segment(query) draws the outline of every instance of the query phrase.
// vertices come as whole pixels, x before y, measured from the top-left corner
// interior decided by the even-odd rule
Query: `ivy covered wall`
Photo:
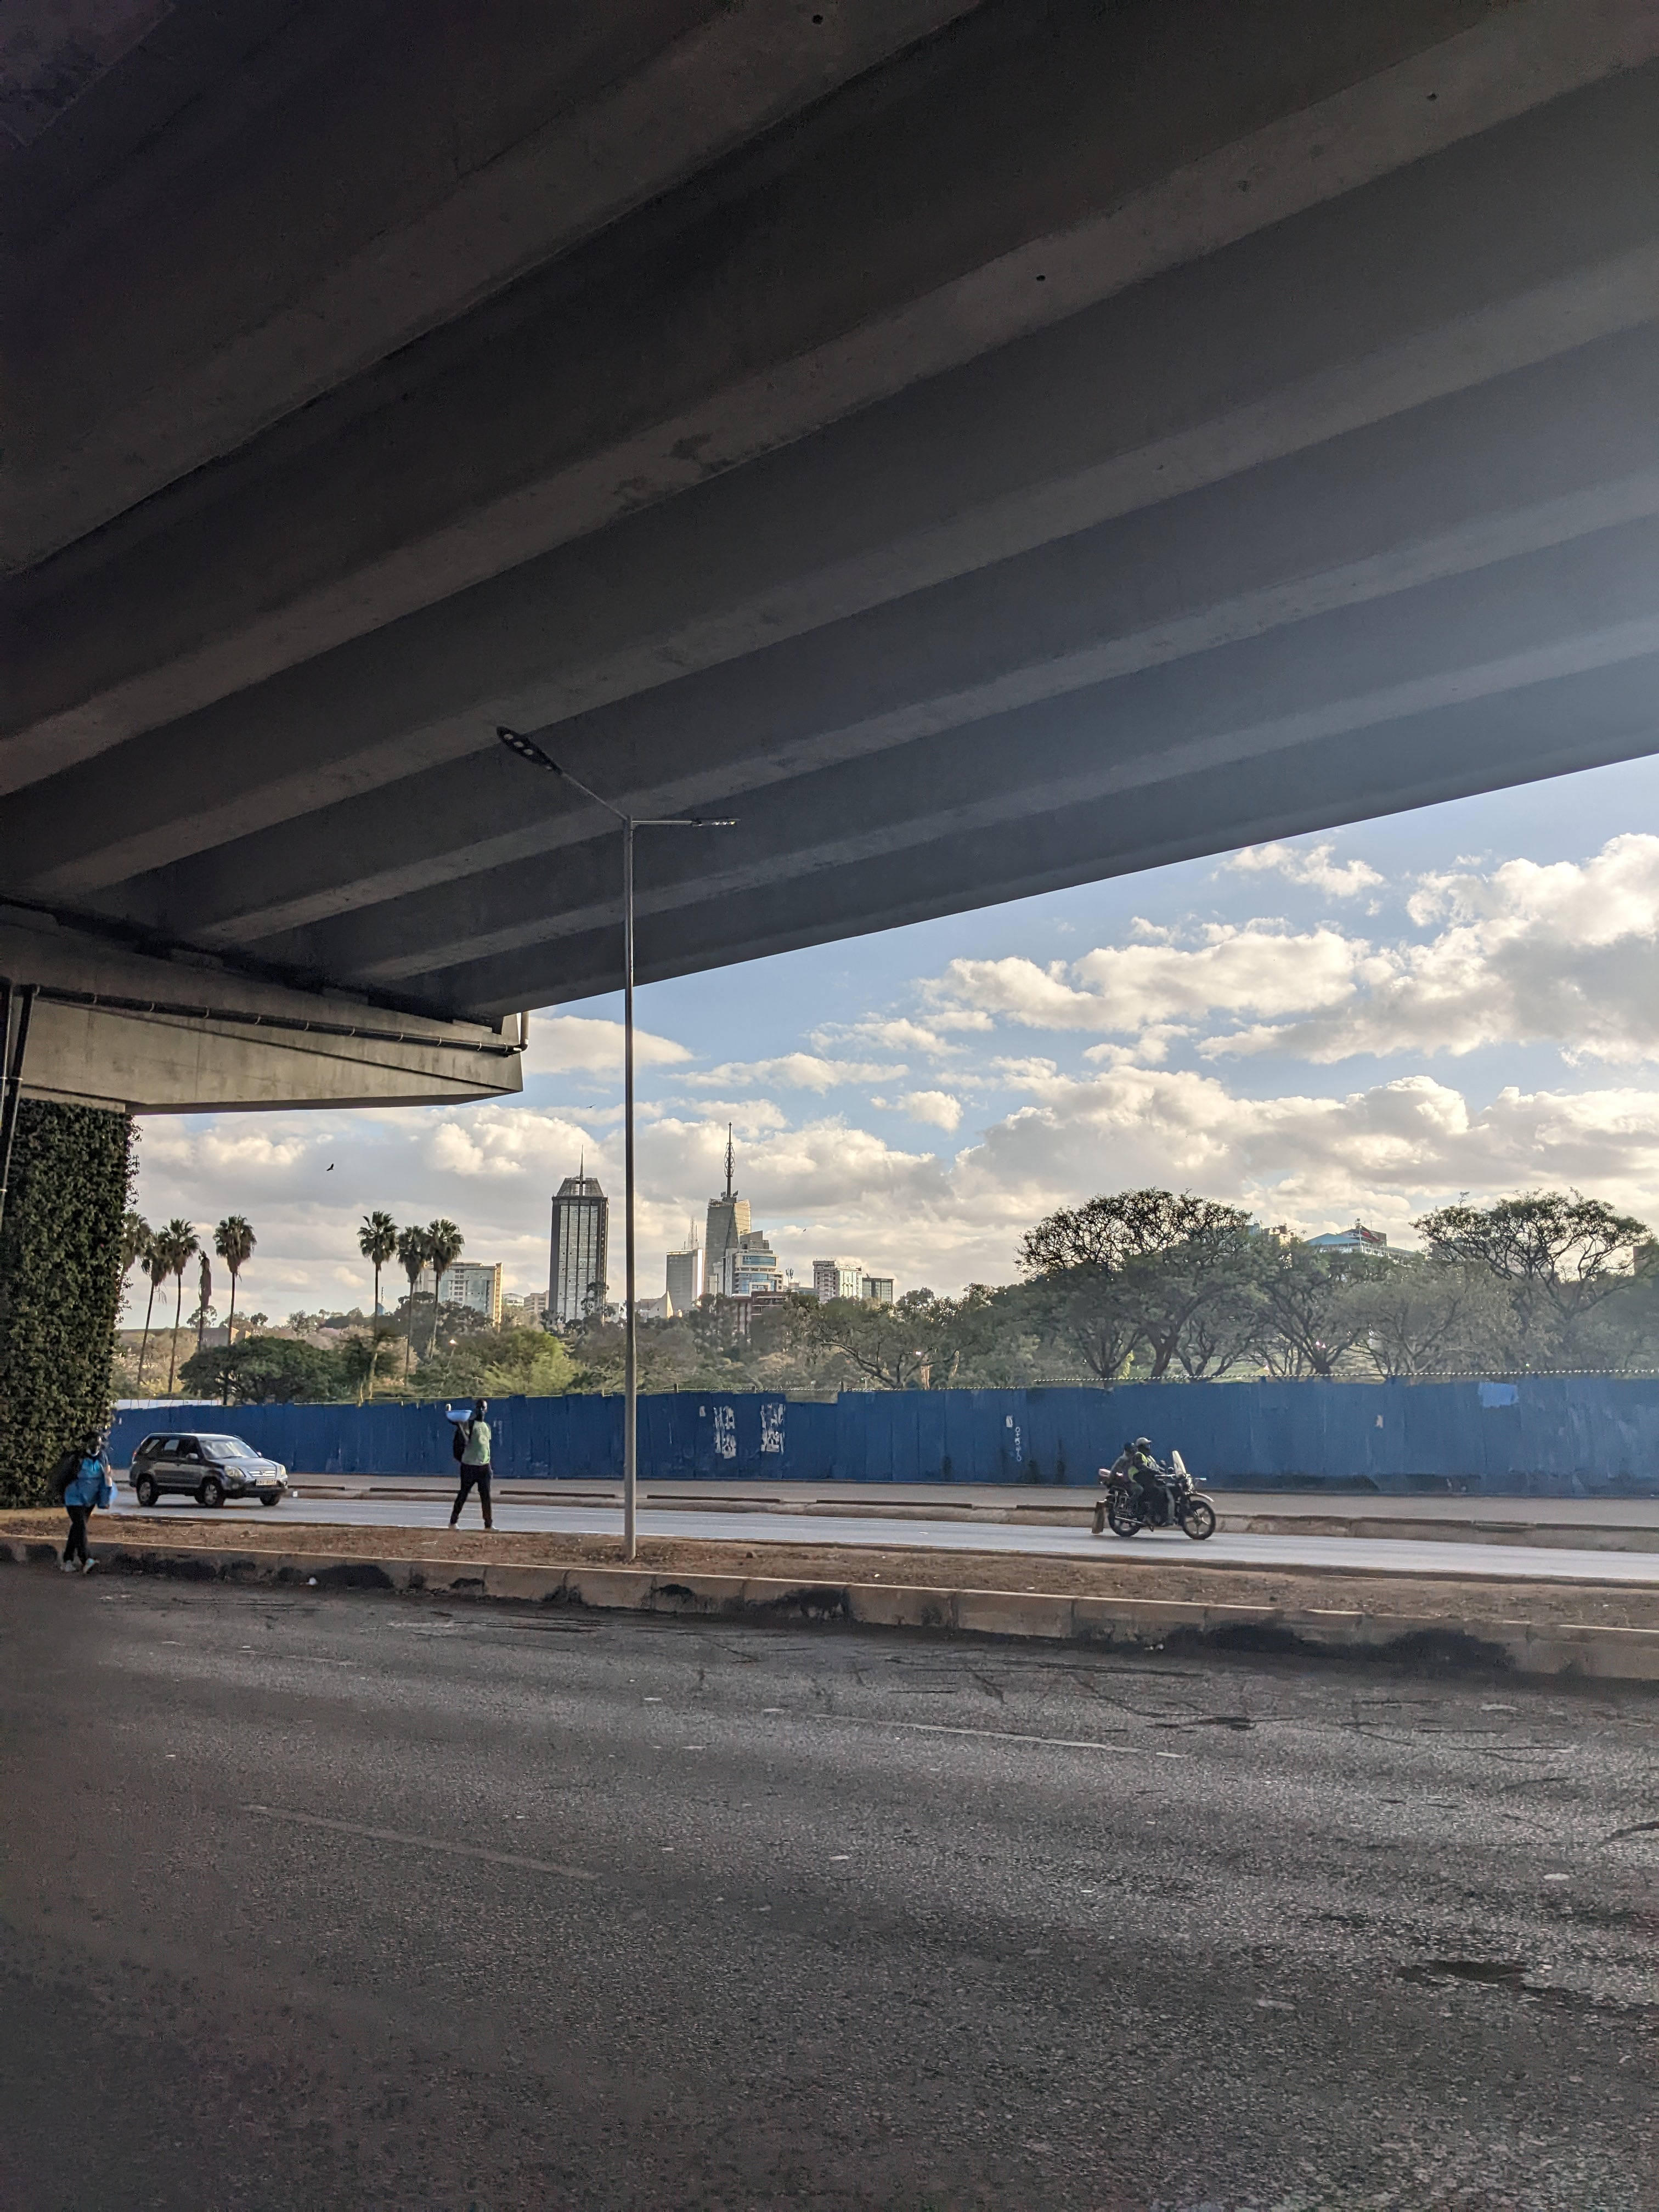
[[[5,1217],[0,1226],[0,1506],[49,1504],[46,1474],[59,1453],[107,1413],[111,1354],[118,1308],[121,1225],[131,1176],[131,1124],[119,1113],[26,1099],[19,1106]]]

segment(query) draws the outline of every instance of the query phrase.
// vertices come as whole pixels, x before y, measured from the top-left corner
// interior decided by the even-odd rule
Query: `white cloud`
[[[806,1090],[821,1094],[836,1087],[889,1080],[909,1072],[903,1064],[836,1060],[822,1056],[797,1052],[770,1059],[726,1063],[702,1073],[686,1075],[683,1079],[692,1086],[738,1086],[753,1084],[772,1084],[786,1089]]]
[[[1659,837],[1634,833],[1613,838],[1588,862],[1546,865],[1510,860],[1487,873],[1460,872],[1426,877],[1409,904],[1419,926],[1446,925],[1425,944],[1399,945],[1354,963],[1352,994],[1321,1017],[1288,1024],[1258,1025],[1209,1042],[1207,1054],[1273,1051],[1327,1064],[1357,1054],[1443,1053],[1456,1054],[1497,1044],[1551,1042],[1571,1059],[1628,1064],[1659,1058]]]
[[[1218,1009],[1295,1013],[1341,1004],[1376,965],[1370,946],[1328,927],[1295,935],[1259,921],[1243,926],[1209,925],[1192,948],[1156,939],[1092,950],[1070,964],[1056,961],[1045,968],[1018,955],[996,960],[957,960],[927,988],[1027,1027],[1049,1030],[1132,1032],[1167,1024],[1179,1017],[1202,1018]]]
[[[1332,858],[1333,848],[1328,842],[1309,848],[1274,842],[1243,849],[1222,863],[1228,871],[1247,873],[1274,873],[1294,884],[1309,886],[1331,896],[1351,897],[1382,885],[1385,878],[1368,864],[1358,860],[1338,865]]]
[[[1000,1123],[957,1162],[951,1182],[963,1205],[1006,1207],[1012,1194],[1018,1218],[1103,1189],[1149,1182],[1196,1189],[1310,1232],[1362,1217],[1401,1236],[1414,1216],[1465,1188],[1479,1199],[1531,1185],[1578,1184],[1652,1219],[1659,1218],[1659,1091],[1636,1089],[1575,1093],[1505,1090],[1486,1108],[1473,1108],[1462,1093],[1420,1073],[1334,1098],[1294,1095],[1263,1099],[1243,1097],[1213,1077],[1194,1072],[1118,1067],[1091,1079],[1058,1079],[1044,1095]]]
[[[624,1032],[622,1023],[595,1018],[538,1013],[532,1015],[528,1046],[522,1062],[526,1077],[574,1073],[619,1077],[623,1064]],[[641,1066],[675,1065],[693,1057],[688,1048],[673,1040],[635,1027],[635,1063]]]
[[[1024,1028],[1134,1039],[1090,1047],[1085,1057],[1111,1063],[1164,1061],[1174,1043],[1193,1036],[1204,1058],[1269,1053],[1326,1065],[1355,1055],[1459,1054],[1493,1045],[1555,1043],[1574,1064],[1587,1060],[1627,1065],[1659,1058],[1659,836],[1630,832],[1583,863],[1510,860],[1483,872],[1467,869],[1423,878],[1408,904],[1413,921],[1431,936],[1380,944],[1328,924],[1298,932],[1269,921],[1207,925],[1187,934],[1137,923],[1133,940],[1042,966],[1024,956],[957,960],[923,988],[943,1013],[957,1006]],[[1264,847],[1298,862],[1320,856]]]
[[[939,1090],[929,1089],[915,1091],[902,1095],[899,1101],[900,1109],[914,1120],[935,1126],[947,1133],[954,1132],[960,1125],[963,1110],[961,1102],[951,1094]]]
[[[943,1032],[952,1030],[988,1030],[992,1026],[990,1015],[975,1010],[959,1008],[943,1010],[924,1024],[907,1018],[869,1018],[852,1024],[822,1028],[812,1032],[811,1042],[823,1049],[847,1038],[860,1038],[890,1052],[917,1053],[937,1058],[959,1054],[963,1048]]]

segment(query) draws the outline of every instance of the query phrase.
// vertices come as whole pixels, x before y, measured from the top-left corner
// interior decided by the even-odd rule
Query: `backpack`
[[[66,1492],[78,1474],[82,1455],[78,1449],[71,1449],[64,1452],[54,1467],[50,1480],[54,1495],[60,1504],[64,1504]]]
[[[459,1463],[463,1460],[471,1425],[468,1422],[453,1424],[453,1459]]]

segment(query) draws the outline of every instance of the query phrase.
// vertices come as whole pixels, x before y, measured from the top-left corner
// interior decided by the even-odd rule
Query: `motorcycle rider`
[[[1099,1480],[1103,1489],[1116,1480],[1131,1486],[1147,1519],[1155,1526],[1167,1525],[1168,1516],[1159,1468],[1149,1439],[1144,1437],[1127,1442],[1110,1468],[1099,1470]],[[1093,1533],[1097,1535],[1104,1532],[1107,1506],[1103,1495],[1096,1506],[1093,1519]]]
[[[1111,1477],[1133,1482],[1146,1518],[1154,1526],[1164,1526],[1168,1520],[1167,1500],[1159,1476],[1161,1472],[1148,1437],[1141,1437],[1127,1444],[1110,1470]]]

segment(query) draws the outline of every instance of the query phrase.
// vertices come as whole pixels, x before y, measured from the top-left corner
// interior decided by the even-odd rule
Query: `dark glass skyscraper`
[[[564,1180],[552,1202],[551,1244],[547,1316],[550,1325],[559,1327],[603,1312],[606,1295],[609,1201],[597,1180],[582,1174]]]
[[[708,1206],[705,1252],[705,1285],[709,1291],[718,1294],[724,1289],[725,1255],[729,1249],[739,1247],[744,1236],[751,1231],[750,1200],[738,1196],[733,1187],[734,1154],[730,1124],[726,1154],[726,1189],[723,1196],[711,1199]]]

